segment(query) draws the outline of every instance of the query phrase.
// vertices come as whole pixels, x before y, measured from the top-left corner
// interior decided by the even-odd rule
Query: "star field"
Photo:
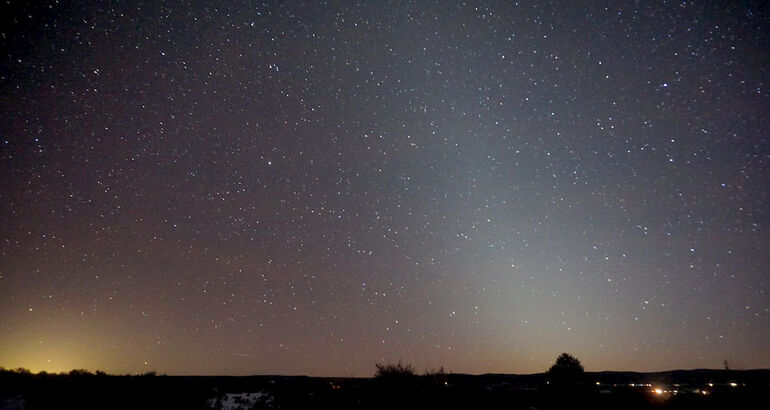
[[[236,2],[219,6],[159,2],[2,4],[0,85],[0,366],[53,371],[86,368],[118,373],[154,370],[171,374],[302,374],[326,376],[369,376],[376,361],[406,361],[420,370],[440,367],[467,374],[544,372],[560,352],[569,351],[591,370],[664,370],[677,368],[770,367],[770,323],[768,129],[768,6],[761,2],[613,2],[544,4],[537,2],[288,2]]]

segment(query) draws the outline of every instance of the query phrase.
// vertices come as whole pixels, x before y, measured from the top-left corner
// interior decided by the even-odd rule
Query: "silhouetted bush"
[[[402,364],[400,360],[397,364],[382,364],[378,363],[374,365],[376,366],[375,378],[382,379],[409,378],[415,377],[415,372],[413,366],[409,364]]]
[[[433,386],[444,387],[448,387],[448,375],[442,366],[438,370],[434,370],[426,371],[421,377],[423,380],[423,384],[428,387]]]
[[[447,374],[446,373],[443,366],[436,370],[426,370],[424,374],[424,376],[435,377],[441,376],[445,376]]]
[[[87,376],[92,376],[94,375],[87,370],[83,369],[73,369],[67,374],[70,376],[76,377]]]
[[[402,364],[400,361],[396,364],[376,364],[375,381],[375,402],[378,406],[375,408],[390,408],[403,407],[405,403],[414,403],[418,379],[412,366],[408,364]]]

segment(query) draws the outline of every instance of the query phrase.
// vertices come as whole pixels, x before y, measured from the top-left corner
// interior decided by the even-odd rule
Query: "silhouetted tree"
[[[550,368],[547,373],[549,381],[554,387],[561,388],[575,387],[577,385],[581,383],[584,373],[584,367],[577,358],[567,353],[562,353],[556,360],[556,361]]]

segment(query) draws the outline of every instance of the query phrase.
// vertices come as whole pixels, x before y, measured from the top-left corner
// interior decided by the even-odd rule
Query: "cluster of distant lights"
[[[656,395],[661,396],[667,394],[671,394],[676,395],[683,391],[676,389],[666,389],[662,387],[655,387],[650,383],[631,383],[627,385],[630,387],[637,387],[650,388],[650,392]],[[708,395],[710,392],[706,389],[695,389],[690,391],[697,394]],[[735,382],[726,383],[731,387],[736,388],[740,385]],[[625,384],[613,384],[612,387],[625,386]],[[715,385],[715,383],[708,383],[709,388],[713,388]],[[601,385],[600,382],[596,382],[597,387]],[[680,385],[676,384],[675,386],[677,387]]]
[[[668,390],[660,388],[656,388],[651,391],[651,392],[657,395],[669,394],[673,394],[675,395],[679,393],[681,391],[674,389],[676,390]],[[709,393],[708,390],[702,389],[696,389],[692,391],[697,394],[707,395]]]
[[[660,387],[656,387],[650,391],[656,395],[672,394],[675,395],[681,392],[677,389],[671,390],[665,389]],[[696,389],[691,391],[697,394],[708,395],[710,390],[705,389]],[[737,388],[739,383],[733,382],[726,384],[733,388]],[[709,388],[713,388],[715,384],[713,383],[708,383]]]

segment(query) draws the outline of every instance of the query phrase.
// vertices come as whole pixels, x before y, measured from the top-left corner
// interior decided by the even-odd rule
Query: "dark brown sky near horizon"
[[[376,361],[407,361],[420,371],[439,367],[463,373],[528,373],[545,371],[560,352],[571,352],[590,370],[661,370],[685,368],[770,368],[770,336],[768,80],[768,3],[666,1],[644,2],[232,2],[216,7],[193,3],[85,1],[0,4],[0,326],[0,367],[55,371],[83,368],[118,373],[153,371],[171,374],[302,374],[324,376],[369,376]]]

